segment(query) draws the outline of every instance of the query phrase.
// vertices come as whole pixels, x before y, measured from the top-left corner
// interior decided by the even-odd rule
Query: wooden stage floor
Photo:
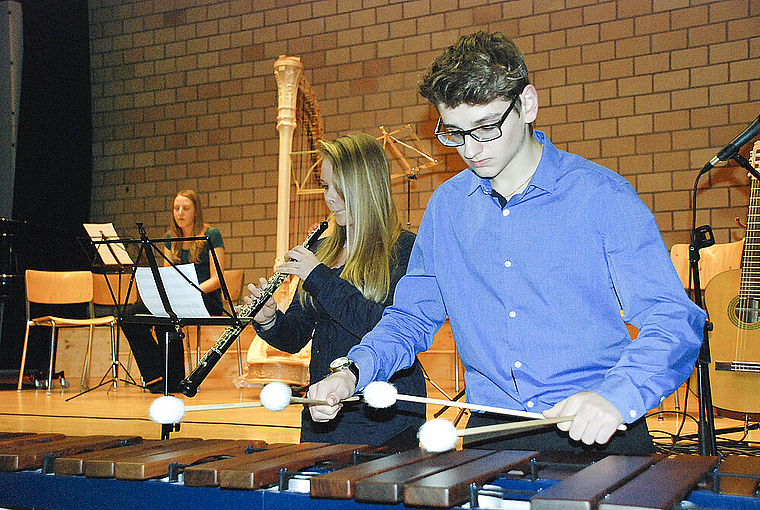
[[[117,391],[100,388],[68,401],[66,399],[79,393],[74,383],[64,391],[58,387],[51,392],[43,390],[0,390],[0,432],[56,432],[69,435],[132,434],[148,439],[160,438],[161,426],[150,421],[148,417],[149,406],[157,396],[133,386],[120,385]],[[275,413],[262,408],[251,408],[193,412],[186,415],[178,432],[173,433],[171,437],[198,437],[206,439],[257,439],[269,442],[298,443],[301,405],[294,405],[281,412]],[[210,378],[205,381],[197,395],[192,399],[179,395],[188,405],[258,401],[259,388],[237,388],[228,380]],[[675,412],[675,401],[671,395],[664,403],[662,415],[653,414],[648,418],[649,426],[660,449],[667,449],[672,445],[671,437],[677,433],[682,419]],[[718,435],[719,454],[760,455],[760,430],[751,430],[745,435],[742,431]],[[694,437],[676,443],[677,452],[698,453],[695,419],[687,418],[681,433]],[[717,417],[716,429],[743,427],[741,421]],[[688,404],[689,416],[697,417],[697,399],[691,394]],[[453,421],[457,415],[456,409],[450,409],[442,416]],[[438,390],[429,386],[428,394],[435,398],[444,398]],[[428,406],[428,417],[439,410],[441,406]],[[685,394],[682,387],[679,391],[681,410]],[[453,388],[443,388],[450,396],[456,393]],[[463,417],[458,426],[463,428],[467,418]]]

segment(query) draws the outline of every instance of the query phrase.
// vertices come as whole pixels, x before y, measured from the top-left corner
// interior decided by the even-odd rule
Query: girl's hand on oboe
[[[276,317],[277,304],[271,295],[266,301],[264,305],[254,317],[254,320],[265,330],[270,328],[273,324]],[[248,284],[248,289],[251,293],[251,296],[244,296],[244,303],[249,304],[255,299],[261,297],[261,290],[267,286],[267,280],[262,277],[259,280],[259,285],[252,284]]]
[[[276,268],[278,272],[296,275],[302,280],[306,280],[311,272],[320,262],[316,255],[307,248],[302,246],[296,246],[285,254],[285,262]]]

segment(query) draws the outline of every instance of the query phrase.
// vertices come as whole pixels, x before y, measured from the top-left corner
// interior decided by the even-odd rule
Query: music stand
[[[128,244],[140,243],[140,247],[135,264],[127,295],[131,292],[137,268],[143,255],[146,259],[162,305],[167,316],[163,317],[153,315],[139,314],[127,317],[119,317],[120,323],[139,324],[154,326],[162,326],[173,328],[174,332],[167,332],[164,339],[164,352],[165,356],[164,371],[164,395],[168,397],[169,343],[172,338],[177,337],[180,341],[184,336],[182,327],[192,325],[243,325],[236,312],[218,260],[207,236],[202,236],[171,238],[171,242],[194,241],[203,240],[209,244],[209,253],[220,281],[220,285],[224,300],[229,304],[229,312],[222,304],[217,306],[223,317],[181,317],[174,311],[157,263],[156,252],[162,257],[166,264],[179,274],[185,282],[198,292],[202,293],[201,289],[182,272],[177,264],[170,260],[156,244],[165,243],[167,238],[149,239],[142,223],[136,223],[141,239],[123,239],[118,241]],[[162,439],[167,439],[172,431],[179,431],[179,423],[173,424],[162,424]],[[109,243],[114,241],[105,241]]]
[[[122,275],[133,271],[134,264],[125,247],[119,238],[112,223],[103,224],[82,224],[96,250],[91,261],[94,275],[102,275],[105,279],[112,300],[117,321],[123,314],[125,305],[128,301],[129,293],[124,297],[124,302],[122,302]],[[140,386],[121,362],[118,355],[120,342],[120,328],[117,327],[116,335],[112,337],[112,356],[111,363],[101,378],[98,384],[66,399],[68,401],[105,385],[111,384],[115,392],[119,380],[125,383]],[[119,279],[118,287],[115,292],[107,276],[107,274],[118,274]],[[123,369],[127,379],[119,379],[119,366]],[[89,355],[91,359],[92,354],[91,349]],[[112,377],[108,378],[110,372]]]

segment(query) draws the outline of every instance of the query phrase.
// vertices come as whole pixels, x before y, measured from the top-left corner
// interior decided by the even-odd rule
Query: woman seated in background
[[[285,254],[286,262],[277,268],[278,272],[297,275],[301,281],[287,312],[280,312],[271,297],[254,318],[254,327],[261,338],[274,347],[290,353],[298,353],[311,339],[310,381],[318,381],[329,375],[332,361],[348,352],[380,319],[384,309],[391,304],[397,282],[405,273],[415,234],[402,229],[392,197],[388,162],[381,144],[368,134],[357,133],[339,137],[333,142],[320,142],[323,159],[321,177],[327,206],[334,214],[333,234],[317,242],[315,254],[299,245]],[[374,409],[360,403],[346,404],[340,418],[328,423],[316,423],[311,420],[307,408],[302,413],[301,441],[386,445],[399,451],[417,447],[416,430],[425,422],[425,405],[416,403],[399,402],[391,409]],[[401,393],[425,396],[426,386],[420,363],[416,360],[410,369],[399,372],[391,379]],[[248,285],[253,296],[258,297],[267,280],[260,278],[259,287]]]
[[[204,222],[201,204],[195,192],[191,190],[183,190],[178,193],[173,202],[170,228],[166,235],[164,255],[175,264],[185,264],[194,263],[204,303],[209,313],[218,315],[222,308],[222,302],[219,276],[210,253],[209,243],[204,240],[188,241],[171,241],[172,238],[207,236],[219,263],[220,272],[224,270],[225,256],[224,244],[220,230]],[[166,334],[172,331],[169,327],[155,326],[155,338],[150,325],[122,323],[121,328],[129,343],[146,386],[152,393],[163,393],[166,387],[170,393],[178,391],[178,384],[185,378],[184,350],[182,339],[170,334],[168,358],[168,380],[164,380],[166,368],[165,347]],[[139,301],[128,314],[148,313],[144,305]]]

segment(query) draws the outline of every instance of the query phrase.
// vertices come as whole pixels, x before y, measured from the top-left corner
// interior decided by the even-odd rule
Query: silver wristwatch
[[[348,370],[355,376],[357,384],[359,379],[359,371],[357,366],[355,362],[347,357],[340,357],[335,359],[331,362],[329,366],[329,370],[331,374],[339,372],[344,370]]]

